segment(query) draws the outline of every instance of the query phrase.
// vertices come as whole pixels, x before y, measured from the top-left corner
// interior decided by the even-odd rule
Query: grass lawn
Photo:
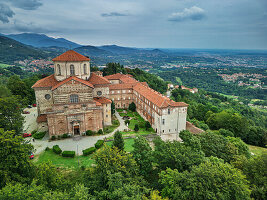
[[[248,145],[250,151],[256,155],[259,155],[263,153],[267,153],[267,149],[265,148],[256,146]]]
[[[77,169],[78,167],[78,159],[80,168],[82,166],[88,167],[95,162],[92,158],[92,155],[88,156],[76,156],[73,158],[69,158],[63,157],[54,153],[52,150],[42,152],[37,158],[34,158],[37,160],[34,160],[36,164],[37,164],[48,161],[50,160],[52,163],[58,167],[69,168]]]
[[[11,66],[6,64],[0,63],[0,68],[4,68],[9,67]]]
[[[134,139],[124,139],[124,147],[126,152],[132,152],[134,148],[133,149]],[[107,145],[111,147],[113,142],[114,141],[112,141],[106,142]]]

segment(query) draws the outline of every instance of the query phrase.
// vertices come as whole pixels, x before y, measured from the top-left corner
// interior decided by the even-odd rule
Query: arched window
[[[61,75],[61,68],[59,64],[57,65],[58,75]]]
[[[70,75],[75,75],[75,72],[74,65],[70,65]]]
[[[70,103],[78,103],[79,101],[78,95],[77,94],[73,94],[71,95],[70,96]]]
[[[83,66],[84,74],[87,74],[87,65],[85,63]]]

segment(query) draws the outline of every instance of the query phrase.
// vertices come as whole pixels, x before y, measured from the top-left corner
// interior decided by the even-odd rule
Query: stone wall
[[[49,89],[35,89],[36,102],[37,106],[38,115],[44,114],[47,110],[52,109],[53,101],[53,94],[51,90]]]

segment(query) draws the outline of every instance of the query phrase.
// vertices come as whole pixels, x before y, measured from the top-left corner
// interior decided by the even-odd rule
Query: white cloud
[[[199,20],[203,19],[205,15],[205,11],[203,9],[196,6],[194,6],[190,8],[186,8],[181,12],[172,13],[169,17],[168,20],[171,21],[176,21],[178,22],[187,20],[191,19],[192,20]]]

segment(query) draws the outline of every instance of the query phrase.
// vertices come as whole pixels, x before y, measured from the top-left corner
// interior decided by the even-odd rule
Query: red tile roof
[[[138,82],[137,80],[132,77],[133,76],[129,74],[125,74],[117,73],[116,74],[105,76],[106,79],[111,80],[119,80],[123,83],[134,83]]]
[[[111,90],[115,90],[128,89],[132,89],[135,84],[136,86],[136,83],[132,84],[133,83],[124,83],[122,84],[113,84],[109,85],[109,89]]]
[[[94,73],[91,73],[89,80],[89,82],[93,84],[94,85],[99,85],[110,84],[110,82],[104,77],[99,76]]]
[[[149,87],[142,84],[143,83],[138,83],[132,88],[141,95],[143,96],[151,102],[158,106],[160,108],[164,108],[169,106],[176,107],[186,107],[189,105],[183,102],[175,102],[166,97],[154,90]]]
[[[43,115],[38,116],[36,121],[38,122],[36,123],[47,122],[47,115],[45,114],[41,114]]]
[[[53,74],[49,76],[37,81],[32,87],[32,88],[47,87],[52,87],[58,84],[59,82],[55,79],[54,74]]]
[[[111,75],[105,76],[106,79],[111,80],[118,80],[124,75],[120,73],[115,73],[117,74],[113,74]]]
[[[120,79],[121,82],[122,80],[122,83],[134,83],[139,82],[137,80],[128,75],[123,75]]]
[[[112,103],[112,101],[104,97],[97,97],[93,98],[94,100],[102,104],[107,104]]]
[[[69,61],[79,62],[82,61],[90,61],[90,59],[89,58],[78,53],[72,50],[69,50],[64,53],[60,55],[53,59],[51,60],[54,61],[64,61],[62,62]]]
[[[89,82],[79,78],[75,76],[72,76],[60,82],[56,85],[52,87],[52,91],[53,90],[57,88],[71,80],[74,80],[79,82],[92,88],[94,88],[94,86]]]

